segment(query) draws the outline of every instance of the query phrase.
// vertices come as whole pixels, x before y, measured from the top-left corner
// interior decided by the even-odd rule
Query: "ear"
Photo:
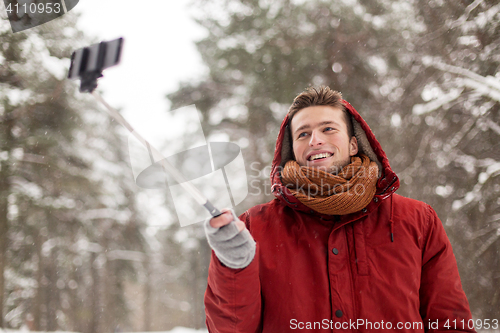
[[[352,136],[350,140],[349,147],[350,152],[350,156],[354,156],[355,155],[358,153],[358,145],[357,140],[355,136]]]

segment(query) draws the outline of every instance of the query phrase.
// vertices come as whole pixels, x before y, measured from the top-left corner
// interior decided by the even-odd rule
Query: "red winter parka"
[[[462,288],[452,248],[441,223],[433,209],[427,204],[394,194],[399,186],[399,180],[391,168],[385,153],[366,123],[351,105],[345,101],[346,109],[352,114],[354,127],[360,150],[379,164],[380,172],[376,194],[370,204],[359,212],[341,216],[322,215],[310,209],[297,200],[280,181],[280,167],[291,158],[291,145],[288,137],[287,118],[283,121],[277,141],[271,174],[272,190],[276,198],[270,202],[252,208],[240,216],[257,243],[256,255],[250,265],[243,269],[233,269],[223,266],[213,252],[209,270],[208,287],[205,296],[207,326],[210,332],[255,332],[272,333],[306,331],[311,332],[371,332],[386,331],[409,332],[474,332],[468,303]]]

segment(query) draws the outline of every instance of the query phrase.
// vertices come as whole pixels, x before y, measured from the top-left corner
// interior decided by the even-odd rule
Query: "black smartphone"
[[[71,57],[71,62],[68,74],[68,79],[80,79],[81,81],[80,91],[85,92],[92,92],[97,86],[97,78],[101,77],[103,70],[119,63],[123,44],[123,38],[119,38],[111,41],[107,41],[96,44],[74,51]]]

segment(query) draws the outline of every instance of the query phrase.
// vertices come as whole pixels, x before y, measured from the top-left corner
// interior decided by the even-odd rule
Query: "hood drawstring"
[[[390,234],[391,238],[391,242],[394,242],[394,230],[393,213],[393,195],[395,194],[392,194],[391,197],[391,204],[390,219],[389,221],[390,225],[390,229],[391,233]]]

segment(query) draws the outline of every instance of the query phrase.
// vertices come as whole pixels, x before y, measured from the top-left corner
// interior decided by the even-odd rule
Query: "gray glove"
[[[237,227],[234,221],[220,228],[213,228],[210,224],[210,219],[207,219],[204,224],[208,242],[211,247],[220,261],[226,266],[234,269],[243,268],[249,265],[255,256],[256,244],[252,237],[247,229],[239,232]]]

